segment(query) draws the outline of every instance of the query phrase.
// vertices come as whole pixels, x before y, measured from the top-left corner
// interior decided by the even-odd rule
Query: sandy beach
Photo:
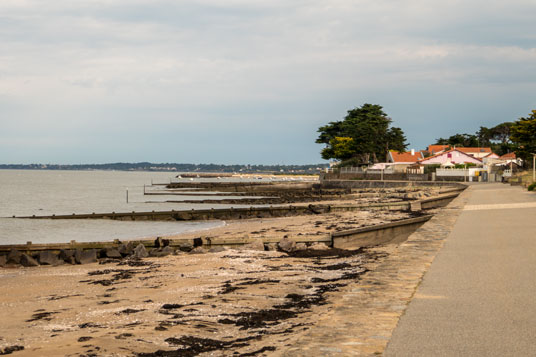
[[[328,312],[340,289],[351,284],[359,284],[359,278],[386,255],[380,248],[354,251],[337,250],[318,245],[310,249],[289,254],[280,252],[231,249],[203,254],[180,253],[162,258],[147,258],[142,260],[104,261],[100,264],[48,267],[1,269],[0,276],[4,288],[0,294],[0,305],[5,314],[0,324],[0,350],[20,346],[25,348],[12,353],[16,355],[79,356],[150,356],[239,355],[246,356],[279,354],[312,325],[318,317]],[[409,217],[407,212],[359,211],[316,215],[234,221],[225,226],[206,231],[185,234],[180,237],[247,236],[253,239],[263,236],[294,237],[301,235],[324,235],[330,232],[386,222]]]

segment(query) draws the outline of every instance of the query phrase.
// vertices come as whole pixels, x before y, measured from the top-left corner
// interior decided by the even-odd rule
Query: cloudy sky
[[[89,163],[150,161],[155,162],[292,164],[319,163],[321,146],[314,143],[318,126],[343,118],[347,110],[366,103],[381,104],[396,126],[403,128],[411,147],[419,150],[438,138],[461,132],[473,133],[480,127],[518,119],[536,108],[536,0],[438,0],[434,1],[414,0],[267,0],[144,0],[0,0],[0,163]]]

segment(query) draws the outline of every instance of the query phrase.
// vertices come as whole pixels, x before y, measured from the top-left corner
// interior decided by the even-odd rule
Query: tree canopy
[[[532,110],[531,114],[527,118],[521,117],[518,121],[514,122],[510,129],[510,138],[516,147],[515,151],[516,155],[529,162],[533,154],[536,154],[536,110]]]
[[[323,126],[318,129],[319,136],[316,141],[316,143],[327,145],[321,152],[322,158],[327,159],[349,160],[351,159],[356,160],[360,163],[378,162],[380,160],[385,161],[388,150],[404,151],[407,147],[406,139],[401,128],[391,127],[392,119],[387,116],[380,105],[365,104],[359,108],[348,110],[346,117],[341,121],[335,121]]]
[[[493,151],[499,155],[505,154],[514,150],[510,137],[511,128],[514,123],[512,122],[505,122],[492,127],[493,128],[482,127],[474,134],[455,134],[446,139],[440,138],[436,140],[436,144],[441,145],[447,145],[461,147],[491,147]]]

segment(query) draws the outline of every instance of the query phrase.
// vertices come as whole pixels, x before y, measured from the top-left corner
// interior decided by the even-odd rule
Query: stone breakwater
[[[202,239],[185,240],[177,247],[170,246],[170,240],[158,238],[154,241],[153,248],[147,249],[145,245],[140,243],[135,246],[132,242],[122,243],[115,247],[108,247],[100,249],[72,249],[62,249],[58,252],[43,250],[30,255],[13,248],[5,255],[0,255],[0,267],[8,268],[46,266],[57,266],[65,264],[75,265],[80,264],[100,263],[104,264],[109,261],[120,261],[124,259],[140,259],[150,257],[162,257],[184,253],[198,254],[219,252],[227,249],[221,246],[209,248],[202,247]],[[276,244],[265,244],[259,239],[243,245],[238,249],[243,250],[272,251],[277,250],[288,253],[321,247],[328,247],[323,243],[316,242],[310,243],[298,243],[294,240],[284,237]]]

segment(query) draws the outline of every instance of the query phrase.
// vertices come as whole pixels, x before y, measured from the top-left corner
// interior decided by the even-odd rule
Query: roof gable
[[[431,154],[435,154],[446,150],[447,148],[448,150],[449,145],[429,145],[428,148],[428,152]]]
[[[421,164],[440,163],[441,161],[445,162],[447,161],[463,163],[465,162],[481,164],[482,160],[459,150],[458,148],[454,148],[456,149],[451,149],[447,151],[439,153],[435,155],[419,160],[418,163]],[[455,157],[453,154],[458,152],[459,156]]]
[[[392,162],[397,163],[415,163],[420,159],[423,157],[421,152],[414,152],[412,155],[412,152],[405,152],[389,151],[390,158]]]
[[[513,152],[509,153],[503,155],[498,158],[502,159],[516,159],[516,154]]]

